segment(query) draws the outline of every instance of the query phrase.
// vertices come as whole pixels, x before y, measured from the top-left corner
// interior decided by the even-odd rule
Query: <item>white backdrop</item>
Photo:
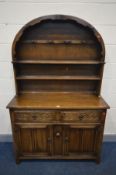
[[[76,16],[81,18],[87,21],[96,27],[96,28],[101,34],[105,42],[106,50],[106,62],[102,86],[102,96],[104,97],[111,107],[111,108],[108,112],[105,128],[105,134],[116,134],[116,75],[116,0],[0,0],[0,134],[10,134],[11,130],[10,119],[8,111],[6,108],[6,106],[11,99],[15,93],[15,88],[13,76],[13,70],[11,62],[11,48],[14,37],[21,27],[25,24],[31,20],[40,16],[51,14],[63,14]]]

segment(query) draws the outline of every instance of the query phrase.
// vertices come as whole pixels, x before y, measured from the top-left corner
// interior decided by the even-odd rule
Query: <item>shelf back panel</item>
[[[88,28],[87,26],[85,31],[85,26],[81,25],[82,24],[77,23],[74,21],[69,19],[65,20],[61,19],[62,20],[55,19],[57,20],[52,20],[48,19],[46,20],[29,27],[23,35],[21,39],[22,41],[29,40],[41,40],[39,39],[45,40],[43,39],[52,40],[59,40],[64,39],[64,40],[68,39],[70,40],[75,39],[82,40],[89,40],[87,39],[95,40],[95,38],[92,32],[92,29],[90,32],[89,26]]]
[[[67,65],[63,64],[64,65],[52,64],[53,65],[47,64],[20,64],[16,66],[16,76],[31,76],[46,75],[55,76],[53,75],[57,76],[61,75],[62,77],[62,75],[73,76],[100,76],[100,66],[98,65],[75,65],[77,64],[69,65],[71,64]]]
[[[22,60],[58,60],[100,60],[101,55],[100,54],[100,48],[94,44],[86,44],[88,45],[82,44],[41,44],[27,43],[23,43],[17,47],[17,58],[19,58]]]
[[[85,92],[85,93],[87,92],[95,94],[96,92],[96,87],[100,86],[99,85],[99,81],[83,80],[77,80],[79,81],[75,80],[17,80],[19,91],[20,93],[27,92],[29,93],[34,92],[47,92],[45,91],[54,92],[74,92],[72,91],[78,92],[82,92],[80,93]]]

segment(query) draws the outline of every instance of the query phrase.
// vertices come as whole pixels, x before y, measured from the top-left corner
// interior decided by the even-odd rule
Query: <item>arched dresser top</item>
[[[48,39],[48,42],[49,44],[53,42],[56,44],[60,43],[69,44],[71,39],[73,44],[80,44],[79,41],[82,44],[86,44],[86,40],[90,39],[89,44],[94,40],[96,43],[96,47],[99,47],[100,55],[100,60],[104,61],[105,53],[105,49],[103,40],[100,34],[99,33],[92,25],[85,21],[79,18],[71,16],[63,15],[50,15],[46,16],[40,17],[31,21],[24,26],[17,34],[14,40],[12,47],[12,54],[13,60],[16,60],[18,56],[17,55],[17,45],[20,45],[21,48],[22,41],[31,41],[33,44],[35,39],[41,40],[41,42],[45,43],[44,36],[46,37],[47,35]],[[64,36],[64,40],[60,41],[60,36]]]

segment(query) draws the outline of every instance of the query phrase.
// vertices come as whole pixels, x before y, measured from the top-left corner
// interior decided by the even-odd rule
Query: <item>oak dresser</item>
[[[14,71],[16,90],[16,95],[8,105],[10,113],[16,160],[17,163],[24,159],[89,159],[94,160],[99,163],[100,159],[104,126],[107,110],[109,107],[102,97],[100,92],[103,73],[105,53],[104,43],[101,36],[92,25],[83,20],[76,17],[61,15],[51,15],[40,17],[28,23],[19,31],[14,40],[12,48],[12,60]]]

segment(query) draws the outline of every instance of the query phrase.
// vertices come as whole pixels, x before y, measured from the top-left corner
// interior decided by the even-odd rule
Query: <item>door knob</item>
[[[60,136],[60,132],[57,132],[56,135],[58,138]]]

